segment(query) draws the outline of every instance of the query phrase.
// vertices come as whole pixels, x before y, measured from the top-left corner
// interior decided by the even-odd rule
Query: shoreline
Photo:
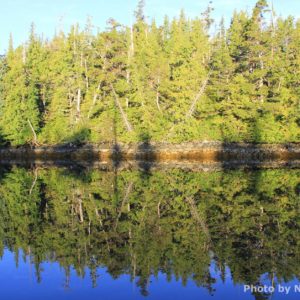
[[[279,160],[281,161],[300,160],[300,143],[272,144],[238,143],[205,142],[167,143],[147,142],[139,143],[120,143],[114,144],[110,143],[77,145],[71,144],[66,144],[51,146],[30,147],[28,146],[0,148],[0,161],[19,160],[61,160],[84,161],[130,160],[132,161],[137,160],[165,162],[170,161],[181,161],[185,160],[190,161],[208,162],[233,161],[274,161]]]

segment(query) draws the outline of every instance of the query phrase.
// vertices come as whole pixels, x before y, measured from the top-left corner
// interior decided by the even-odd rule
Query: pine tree
[[[51,89],[49,95],[49,100],[45,115],[45,125],[42,132],[41,137],[42,142],[50,144],[56,143],[60,143],[67,139],[68,135],[71,131],[71,123],[74,119],[71,115],[70,111],[74,100],[74,95],[71,94],[71,87],[73,88],[70,81],[72,80],[72,51],[69,49],[65,35],[61,32],[53,39],[49,46],[51,50],[48,60],[48,63],[50,67],[48,75],[49,81],[50,79]]]
[[[32,30],[28,44],[19,47],[15,50],[12,49],[12,45],[10,45],[7,57],[7,67],[8,69],[3,79],[3,85],[5,90],[4,95],[3,111],[1,121],[3,128],[3,133],[13,145],[18,145],[26,143],[37,143],[37,132],[39,128],[40,117],[39,108],[39,93],[37,85],[36,78],[32,77],[33,66],[32,64],[36,58],[33,50],[35,46],[34,43],[36,42],[33,28]]]

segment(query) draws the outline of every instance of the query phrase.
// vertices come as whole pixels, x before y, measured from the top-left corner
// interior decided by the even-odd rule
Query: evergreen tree
[[[226,29],[223,20],[216,34],[210,35],[212,3],[199,18],[188,19],[182,10],[179,17],[169,20],[167,16],[159,26],[154,19],[148,23],[145,11],[145,2],[140,0],[135,13],[135,22],[130,26],[124,26],[111,18],[106,29],[95,34],[91,20],[87,20],[85,28],[74,25],[68,34],[59,31],[50,41],[44,41],[36,35],[33,24],[27,43],[15,48],[10,38],[8,51],[0,60],[0,122],[1,136],[13,145],[56,144],[70,142],[78,143],[108,141],[114,142],[159,141],[165,140],[177,142],[198,140],[277,142],[298,142],[300,137],[299,102],[300,95],[299,84],[300,47],[299,42],[300,22],[292,17],[277,18],[273,8],[269,8],[267,0],[258,0],[250,15],[245,12],[234,12],[230,26]]]
[[[34,31],[32,30],[28,44],[18,47],[15,51],[10,47],[7,56],[7,71],[4,76],[3,81],[4,90],[3,95],[4,101],[1,122],[4,134],[13,145],[18,145],[26,143],[37,143],[37,132],[39,129],[40,116],[39,109],[39,92],[36,79],[32,75],[37,59],[35,51],[34,53],[37,41],[35,40]]]

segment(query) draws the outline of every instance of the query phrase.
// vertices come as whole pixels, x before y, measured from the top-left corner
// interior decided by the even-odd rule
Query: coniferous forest
[[[170,19],[166,16],[163,24],[157,24],[155,20],[149,21],[144,11],[145,1],[140,1],[135,12],[135,22],[130,26],[125,26],[112,19],[107,22],[107,27],[100,31],[88,20],[84,29],[75,24],[67,34],[60,30],[50,39],[41,38],[32,26],[26,43],[16,46],[11,35],[7,52],[0,58],[0,140],[3,145],[49,145],[73,142],[83,143],[157,141],[182,142],[187,141],[266,142],[271,143],[300,142],[300,21],[292,17],[283,18],[264,0],[259,0],[251,12],[235,12],[228,27],[223,19],[218,25],[211,17],[212,7],[208,7],[198,18],[188,19],[183,10],[177,18]]]
[[[205,288],[212,294],[222,286],[217,281],[228,282],[230,277],[235,284],[274,284],[299,280],[300,241],[299,198],[300,193],[299,170],[262,170],[256,171],[228,170],[224,172],[188,172],[181,170],[152,170],[147,173],[135,170],[123,170],[118,173],[96,170],[78,172],[60,168],[27,170],[23,168],[13,167],[0,173],[0,211],[2,217],[0,221],[0,255],[2,259],[7,248],[14,253],[15,265],[26,259],[30,259],[37,281],[47,281],[47,268],[43,262],[58,263],[65,278],[64,286],[69,287],[74,269],[78,277],[90,277],[94,287],[98,284],[102,288],[106,283],[97,271],[104,266],[115,280],[125,274],[130,275],[131,281],[138,286],[144,296],[148,295],[153,276],[158,277],[161,272],[170,282],[174,277],[185,286],[192,280],[197,286]],[[260,293],[254,299],[272,299],[272,295]],[[199,296],[199,290],[197,297],[188,299],[214,299]],[[210,267],[212,259],[216,266],[214,272]],[[216,269],[221,273],[221,278],[217,277]]]

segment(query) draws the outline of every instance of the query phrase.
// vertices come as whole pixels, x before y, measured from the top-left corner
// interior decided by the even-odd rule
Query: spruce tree
[[[37,36],[33,24],[27,42],[14,48],[11,37],[7,53],[0,60],[0,135],[13,145],[77,143],[108,141],[115,142],[160,141],[164,140],[177,142],[198,140],[276,142],[299,141],[300,135],[300,91],[299,87],[300,67],[300,22],[292,17],[279,18],[265,0],[258,0],[250,14],[243,12],[234,12],[229,28],[225,28],[223,20],[216,34],[211,35],[212,13],[211,3],[202,16],[189,19],[182,10],[179,17],[169,20],[167,16],[160,25],[154,19],[149,24],[145,10],[145,2],[140,0],[135,13],[135,22],[127,27],[110,18],[107,28],[95,34],[93,25],[89,19],[84,29],[75,24],[68,33],[59,32],[52,38],[46,41]]]

